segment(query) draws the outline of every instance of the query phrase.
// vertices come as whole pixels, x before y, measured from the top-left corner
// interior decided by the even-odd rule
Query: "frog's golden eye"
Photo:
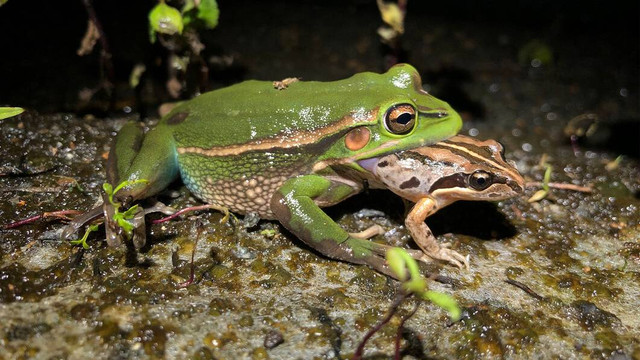
[[[384,123],[387,130],[394,134],[401,135],[409,133],[416,125],[416,110],[411,104],[398,104],[390,107],[385,115]]]
[[[492,183],[492,178],[491,174],[485,171],[480,170],[473,173],[469,176],[468,181],[469,185],[474,189],[480,191],[485,189],[489,187]]]

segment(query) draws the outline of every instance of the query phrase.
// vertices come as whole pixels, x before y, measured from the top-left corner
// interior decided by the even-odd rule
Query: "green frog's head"
[[[432,144],[452,136],[458,132],[462,124],[460,116],[449,104],[430,95],[423,89],[420,76],[415,68],[407,64],[398,64],[383,74],[361,73],[343,81],[348,81],[352,91],[349,96],[357,96],[358,102],[352,100],[348,105],[346,100],[340,101],[351,107],[347,112],[341,123],[345,124],[343,140],[335,142],[322,159],[330,163],[346,164],[359,170],[358,160]]]

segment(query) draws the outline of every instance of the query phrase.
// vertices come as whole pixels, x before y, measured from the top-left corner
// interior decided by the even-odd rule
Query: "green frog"
[[[114,186],[124,181],[134,182],[114,195],[125,209],[137,201],[158,194],[179,176],[194,195],[206,202],[242,214],[256,213],[261,219],[275,219],[309,246],[328,257],[358,264],[366,264],[387,274],[382,245],[351,235],[332,220],[321,208],[338,203],[366,189],[368,181],[375,182],[375,176],[360,164],[362,160],[432,144],[455,135],[461,127],[461,118],[449,105],[424,91],[418,71],[408,64],[399,64],[382,74],[364,72],[342,80],[329,82],[297,81],[289,79],[285,82],[248,81],[204,94],[178,105],[146,133],[135,123],[126,124],[116,137],[107,162],[107,181]],[[119,245],[124,237],[120,228],[113,222],[114,208],[105,198],[104,204],[75,219],[63,232],[62,237],[69,238],[85,223],[101,216],[105,217],[107,241],[110,245]],[[144,212],[141,208],[134,216],[133,243],[137,249],[145,245]]]
[[[373,186],[388,189],[405,199],[415,203],[405,220],[405,225],[415,241],[422,251],[410,251],[411,256],[426,263],[434,259],[450,262],[459,267],[468,267],[469,262],[468,258],[449,248],[449,244],[439,244],[424,220],[442,208],[458,200],[473,200],[498,201],[513,197],[521,193],[526,185],[516,167],[504,160],[504,147],[494,140],[481,141],[470,137],[458,135],[433,145],[400,151],[382,157],[360,160],[360,165],[374,175],[376,180],[369,183]],[[376,233],[368,231],[369,236]]]

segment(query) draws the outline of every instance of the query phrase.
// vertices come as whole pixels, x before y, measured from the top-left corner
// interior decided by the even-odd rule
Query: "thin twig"
[[[592,186],[582,186],[566,183],[547,183],[548,187],[553,188],[566,190],[570,190],[580,192],[590,193],[594,191]],[[532,181],[526,183],[526,187],[539,187],[543,186],[543,182]]]
[[[151,221],[151,224],[157,224],[165,222],[173,219],[185,213],[193,211],[206,210],[212,209],[217,210],[225,214],[226,218],[228,215],[228,209],[216,205],[210,204],[203,205],[195,206],[185,208],[178,211],[168,216],[158,219]]]
[[[80,211],[74,210],[61,210],[59,211],[49,212],[45,212],[39,215],[34,216],[21,220],[8,224],[3,227],[4,230],[15,228],[24,225],[28,224],[33,223],[41,219],[48,218],[56,218],[64,220],[71,220],[67,215],[76,215],[80,214]]]
[[[508,279],[504,281],[509,284],[519,288],[524,291],[529,295],[533,297],[538,300],[541,300],[545,298],[535,292],[525,284],[515,280]]]
[[[102,65],[106,71],[107,81],[102,83],[109,91],[115,82],[115,74],[112,61],[112,57],[106,35],[102,26],[93,7],[91,0],[82,0],[89,18],[94,24],[99,34],[99,39],[102,47],[100,59]]]
[[[402,292],[395,298],[388,311],[385,317],[381,320],[372,328],[367,332],[357,348],[352,360],[361,360],[364,350],[364,348],[368,340],[377,332],[387,323],[388,323],[393,316],[397,311],[399,306],[410,294]]]
[[[204,227],[201,221],[195,221],[197,222],[193,225],[197,227],[197,234],[194,243],[191,256],[190,269],[190,275],[188,280],[184,282],[177,285],[177,288],[186,288],[194,282],[195,276],[195,265],[194,260],[197,247],[198,241],[202,234]]]
[[[413,310],[408,314],[402,318],[397,330],[395,344],[395,351],[394,360],[401,360],[400,346],[402,335],[402,330],[403,332],[405,322],[412,317],[417,311],[419,307],[422,302],[421,301],[417,301],[415,305]]]

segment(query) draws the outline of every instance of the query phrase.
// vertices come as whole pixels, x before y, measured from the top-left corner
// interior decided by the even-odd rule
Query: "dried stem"
[[[228,216],[228,209],[216,205],[210,204],[206,204],[204,205],[194,206],[185,208],[178,211],[171,215],[155,220],[151,221],[151,224],[156,224],[165,222],[173,219],[185,213],[193,211],[213,209],[221,212],[225,214],[225,220]]]
[[[106,35],[102,26],[93,7],[91,0],[82,0],[84,6],[87,12],[89,18],[94,24],[99,34],[99,38],[101,45],[101,53],[100,60],[102,69],[106,70],[106,82],[103,77],[103,85],[107,90],[111,90],[115,81],[115,74],[112,61],[112,57]]]
[[[41,219],[48,218],[56,218],[64,220],[71,220],[67,215],[78,215],[80,212],[76,210],[61,210],[59,211],[49,212],[45,212],[39,215],[34,216],[8,224],[3,227],[4,230],[15,228],[24,225],[33,223]]]
[[[421,301],[417,301],[415,305],[413,310],[410,313],[403,317],[400,323],[396,334],[395,347],[394,360],[400,360],[401,358],[400,345],[401,344],[402,332],[403,331],[405,322],[411,318],[417,311],[421,303]]]
[[[566,183],[546,183],[551,188],[561,189],[589,193],[593,192],[593,188],[590,186],[582,186]],[[525,187],[539,187],[543,186],[543,182],[527,182]]]
[[[397,311],[400,305],[407,297],[411,295],[403,292],[398,294],[391,305],[385,317],[381,320],[372,328],[367,332],[362,340],[358,346],[352,360],[361,360],[364,352],[364,348],[368,340],[377,332],[387,323],[388,323],[393,316]]]

